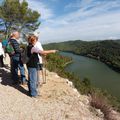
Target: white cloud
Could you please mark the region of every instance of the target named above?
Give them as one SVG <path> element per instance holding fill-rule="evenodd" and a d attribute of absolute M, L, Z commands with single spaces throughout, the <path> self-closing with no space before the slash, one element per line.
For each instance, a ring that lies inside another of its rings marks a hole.
<path fill-rule="evenodd" d="M 47 16 L 40 16 L 46 21 L 43 21 L 38 31 L 40 31 L 40 38 L 43 44 L 44 43 L 55 42 L 76 39 L 89 40 L 93 40 L 115 38 L 120 38 L 120 33 L 119 35 L 120 29 L 120 11 L 119 13 L 120 10 L 115 12 L 116 11 L 110 10 L 117 7 L 120 7 L 119 1 L 118 0 L 106 2 L 107 1 L 103 2 L 92 2 L 95 0 L 88 0 L 86 3 L 85 0 L 82 0 L 82 2 L 80 5 L 80 7 L 78 3 L 76 3 L 72 6 L 72 4 L 71 4 L 67 7 L 64 8 L 67 9 L 71 7 L 77 7 L 80 8 L 75 11 L 69 13 L 62 16 L 56 16 L 53 14 L 53 10 L 44 4 L 40 2 L 38 2 L 37 6 L 35 0 L 33 4 L 33 2 L 30 3 L 37 9 L 35 10 L 41 11 L 41 13 L 45 13 L 43 14 Z M 40 8 L 42 8 L 42 11 L 41 10 Z M 29 0 L 28 0 L 29 2 L 31 1 Z M 79 2 L 79 1 L 80 0 L 76 1 Z"/>
<path fill-rule="evenodd" d="M 37 12 L 41 13 L 41 19 L 46 20 L 53 17 L 54 15 L 52 10 L 48 8 L 48 6 L 39 1 L 35 0 L 27 0 L 28 4 L 29 2 L 29 7 L 34 10 L 39 11 Z"/>
<path fill-rule="evenodd" d="M 82 8 L 89 5 L 91 3 L 92 3 L 93 0 L 76 0 L 76 2 L 72 3 L 74 2 L 71 2 L 65 6 L 65 9 L 78 8 Z"/>
<path fill-rule="evenodd" d="M 114 37 L 114 38 L 118 36 L 119 38 L 120 36 L 120 35 L 117 34 L 120 32 L 120 15 L 119 13 L 113 14 L 115 13 L 106 15 L 106 14 L 99 16 L 94 17 L 90 19 L 87 19 L 83 21 L 75 21 L 71 23 L 70 22 L 65 25 L 61 25 L 62 23 L 59 23 L 62 20 L 58 18 L 59 22 L 58 21 L 57 22 L 53 21 L 51 22 L 54 24 L 52 27 L 51 23 L 49 23 L 50 25 L 45 26 L 43 25 L 40 27 L 41 35 L 42 42 L 51 42 L 56 41 L 54 42 L 61 41 L 62 41 L 74 39 L 91 40 L 95 40 L 105 39 L 109 38 Z M 54 27 L 56 25 L 60 27 Z M 66 19 L 67 15 L 65 18 Z"/>
<path fill-rule="evenodd" d="M 79 7 L 79 9 L 67 15 L 66 19 L 69 20 L 73 20 L 85 18 L 90 17 L 97 15 L 103 14 L 106 13 L 113 12 L 108 10 L 110 10 L 114 8 L 119 7 L 120 9 L 120 1 L 117 0 L 113 1 L 105 2 L 107 1 L 102 2 L 104 1 L 100 2 L 101 1 L 87 0 L 89 1 L 81 0 L 83 1 L 78 1 L 78 2 L 73 4 L 73 6 L 72 5 L 70 2 L 71 6 L 69 9 L 71 9 L 71 7 Z"/>

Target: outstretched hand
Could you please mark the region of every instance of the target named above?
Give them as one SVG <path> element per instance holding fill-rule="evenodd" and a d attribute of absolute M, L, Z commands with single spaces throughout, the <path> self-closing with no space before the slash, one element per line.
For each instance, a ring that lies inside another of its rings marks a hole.
<path fill-rule="evenodd" d="M 53 53 L 59 52 L 59 50 L 53 50 Z"/>

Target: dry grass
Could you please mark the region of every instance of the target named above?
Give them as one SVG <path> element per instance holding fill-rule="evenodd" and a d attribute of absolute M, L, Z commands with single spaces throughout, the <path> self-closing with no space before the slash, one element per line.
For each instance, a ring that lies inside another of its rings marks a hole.
<path fill-rule="evenodd" d="M 109 103 L 108 99 L 104 96 L 103 97 L 102 93 L 92 93 L 91 96 L 91 101 L 90 102 L 91 106 L 97 108 L 95 109 L 100 109 L 103 113 L 104 114 L 104 118 L 107 120 L 115 120 L 112 115 L 112 108 L 110 104 Z"/>

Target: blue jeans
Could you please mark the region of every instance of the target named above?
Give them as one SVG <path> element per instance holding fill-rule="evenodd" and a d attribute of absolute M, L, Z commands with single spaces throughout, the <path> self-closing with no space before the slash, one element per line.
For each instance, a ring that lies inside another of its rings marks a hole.
<path fill-rule="evenodd" d="M 11 68 L 12 78 L 15 83 L 19 82 L 18 73 L 18 69 L 19 67 L 21 77 L 21 81 L 22 83 L 26 82 L 25 72 L 23 64 L 21 60 L 20 61 L 20 57 L 12 56 L 11 59 Z"/>
<path fill-rule="evenodd" d="M 38 88 L 38 83 L 37 72 L 37 68 L 32 68 L 28 67 L 28 80 L 29 78 L 28 83 L 28 87 L 30 95 L 31 96 L 37 96 L 38 95 L 37 86 Z"/>

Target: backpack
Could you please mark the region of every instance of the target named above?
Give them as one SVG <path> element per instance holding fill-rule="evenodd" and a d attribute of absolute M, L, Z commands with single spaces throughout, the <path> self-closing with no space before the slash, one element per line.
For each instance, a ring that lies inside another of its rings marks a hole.
<path fill-rule="evenodd" d="M 10 42 L 9 40 L 8 43 L 9 44 L 7 44 L 5 49 L 6 53 L 10 54 L 8 55 L 13 55 L 15 52 L 13 47 L 11 43 Z"/>
<path fill-rule="evenodd" d="M 22 64 L 26 64 L 29 60 L 29 57 L 27 55 L 27 49 L 26 47 L 23 51 L 22 53 L 21 51 L 21 61 L 24 63 Z"/>

